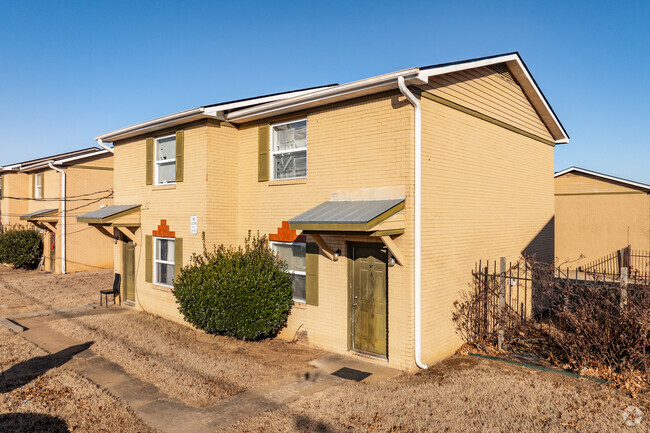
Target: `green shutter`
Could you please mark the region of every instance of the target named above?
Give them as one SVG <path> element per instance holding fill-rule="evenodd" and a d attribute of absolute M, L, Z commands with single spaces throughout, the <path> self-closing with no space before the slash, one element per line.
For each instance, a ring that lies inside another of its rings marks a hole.
<path fill-rule="evenodd" d="M 175 167 L 175 182 L 182 182 L 184 175 L 184 130 L 176 131 L 176 144 Z"/>
<path fill-rule="evenodd" d="M 150 235 L 146 235 L 145 238 L 145 281 L 150 283 L 153 282 L 153 268 L 154 264 L 153 257 L 153 237 Z"/>
<path fill-rule="evenodd" d="M 146 139 L 146 185 L 153 185 L 154 171 L 154 137 L 150 137 Z"/>
<path fill-rule="evenodd" d="M 181 269 L 183 265 L 183 238 L 175 238 L 174 249 L 175 249 L 174 268 L 175 272 L 174 273 L 175 280 L 180 274 Z"/>
<path fill-rule="evenodd" d="M 36 197 L 36 193 L 35 195 L 36 187 L 36 178 L 35 174 L 33 174 L 31 175 L 32 185 L 32 192 L 31 196 L 34 200 Z"/>
<path fill-rule="evenodd" d="M 40 180 L 39 187 L 40 185 L 41 194 L 41 198 L 44 199 L 45 199 L 45 193 L 44 189 L 45 181 L 44 182 L 45 173 L 42 173 L 39 178 Z"/>
<path fill-rule="evenodd" d="M 258 181 L 260 182 L 269 180 L 269 125 L 263 125 L 258 127 Z"/>
<path fill-rule="evenodd" d="M 3 198 L 5 194 L 4 185 L 4 181 L 5 177 L 4 176 L 0 176 L 0 199 L 2 199 Z"/>
<path fill-rule="evenodd" d="M 317 244 L 313 243 L 306 243 L 306 260 L 305 264 L 306 268 L 306 304 L 318 306 L 318 272 L 319 248 Z"/>

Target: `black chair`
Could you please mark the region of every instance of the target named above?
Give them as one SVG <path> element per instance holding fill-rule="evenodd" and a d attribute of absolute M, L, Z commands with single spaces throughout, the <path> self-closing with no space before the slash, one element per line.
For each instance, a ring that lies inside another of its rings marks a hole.
<path fill-rule="evenodd" d="M 121 293 L 120 289 L 121 283 L 121 276 L 119 273 L 115 273 L 114 277 L 113 288 L 105 290 L 100 290 L 100 306 L 103 305 L 102 302 L 103 297 L 105 297 L 105 306 L 108 307 L 108 295 L 113 295 L 113 304 L 115 304 L 115 297 L 118 296 L 120 300 L 120 306 L 121 304 Z"/>

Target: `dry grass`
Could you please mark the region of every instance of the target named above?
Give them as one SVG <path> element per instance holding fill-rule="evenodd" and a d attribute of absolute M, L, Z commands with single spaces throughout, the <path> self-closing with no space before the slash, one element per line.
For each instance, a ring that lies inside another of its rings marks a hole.
<path fill-rule="evenodd" d="M 274 380 L 309 368 L 308 362 L 324 354 L 322 351 L 300 344 L 277 340 L 254 342 L 243 342 L 232 338 L 209 335 L 185 326 L 143 313 L 135 312 L 127 314 L 85 317 L 59 320 L 50 323 L 51 328 L 80 341 L 94 341 L 92 351 L 120 365 L 129 373 L 154 385 L 166 394 L 194 406 L 206 406 L 245 390 L 260 387 Z"/>
<path fill-rule="evenodd" d="M 113 276 L 113 269 L 74 273 L 65 275 L 49 274 L 33 271 L 16 270 L 5 265 L 0 265 L 0 317 L 52 309 L 75 307 L 98 302 L 100 288 L 111 288 Z"/>
<path fill-rule="evenodd" d="M 18 388 L 8 391 L 2 387 L 3 382 L 0 378 L 0 432 L 56 432 L 63 431 L 144 433 L 153 431 L 135 416 L 129 407 L 81 376 L 62 367 L 51 370 Z M 19 363 L 45 354 L 45 352 L 4 328 L 0 327 L 0 363 L 3 371 Z"/>
<path fill-rule="evenodd" d="M 644 406 L 643 402 L 633 399 L 614 389 L 593 382 L 472 357 L 455 357 L 418 374 L 400 376 L 381 383 L 371 384 L 348 383 L 293 403 L 281 410 L 248 420 L 233 427 L 229 432 L 330 432 L 355 431 L 392 432 L 396 431 L 485 432 L 535 431 L 554 432 L 595 432 L 648 431 L 649 406 L 642 407 L 646 418 L 642 424 L 630 429 L 623 424 L 622 411 L 629 405 Z"/>

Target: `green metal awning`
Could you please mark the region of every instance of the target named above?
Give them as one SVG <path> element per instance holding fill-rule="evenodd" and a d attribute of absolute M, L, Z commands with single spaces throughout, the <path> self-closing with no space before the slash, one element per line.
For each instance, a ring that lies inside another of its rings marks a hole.
<path fill-rule="evenodd" d="M 139 215 L 140 205 L 110 205 L 85 214 L 77 216 L 77 221 L 92 224 L 97 224 L 104 225 L 111 224 L 115 225 L 119 220 L 123 220 L 124 225 L 139 225 Z"/>
<path fill-rule="evenodd" d="M 45 218 L 52 219 L 53 216 L 55 220 L 58 219 L 57 212 L 58 214 L 58 209 L 54 208 L 55 209 L 43 209 L 26 214 L 20 216 L 20 219 L 30 221 L 37 220 Z"/>
<path fill-rule="evenodd" d="M 297 230 L 321 232 L 349 231 L 356 232 L 367 232 L 371 231 L 382 222 L 404 209 L 405 198 L 399 199 L 379 200 L 337 201 L 327 201 L 316 206 L 289 220 L 290 230 Z"/>

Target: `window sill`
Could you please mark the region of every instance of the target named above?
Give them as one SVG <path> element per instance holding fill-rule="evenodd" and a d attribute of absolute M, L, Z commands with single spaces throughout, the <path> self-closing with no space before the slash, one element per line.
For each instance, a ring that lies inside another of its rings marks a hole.
<path fill-rule="evenodd" d="M 306 184 L 307 182 L 307 178 L 300 178 L 298 179 L 274 180 L 269 181 L 268 185 L 271 186 L 291 185 Z"/>
<path fill-rule="evenodd" d="M 151 287 L 156 290 L 164 292 L 171 293 L 173 286 L 169 286 L 157 284 L 155 283 L 151 283 Z"/>
<path fill-rule="evenodd" d="M 153 188 L 154 191 L 159 190 L 169 190 L 176 189 L 176 184 L 169 184 L 165 185 L 154 185 Z"/>

